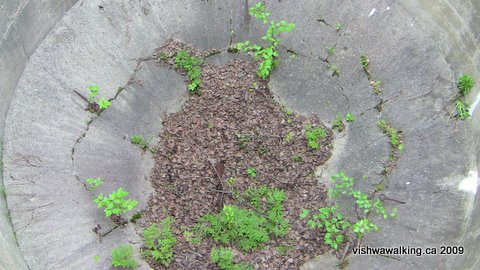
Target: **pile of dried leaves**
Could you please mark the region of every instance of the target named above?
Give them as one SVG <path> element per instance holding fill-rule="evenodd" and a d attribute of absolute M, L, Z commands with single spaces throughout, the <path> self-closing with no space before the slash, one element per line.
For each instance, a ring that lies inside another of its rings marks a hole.
<path fill-rule="evenodd" d="M 192 244 L 186 241 L 183 232 L 196 224 L 198 218 L 208 213 L 216 213 L 226 204 L 238 204 L 226 191 L 233 189 L 242 191 L 251 185 L 264 185 L 283 189 L 288 197 L 284 204 L 285 216 L 289 221 L 291 228 L 285 237 L 271 240 L 264 248 L 250 253 L 237 252 L 236 260 L 251 264 L 257 269 L 297 269 L 305 262 L 326 251 L 328 247 L 323 244 L 323 234 L 313 231 L 305 226 L 305 221 L 298 218 L 302 208 L 315 209 L 324 206 L 327 188 L 318 184 L 314 176 L 316 167 L 325 163 L 331 153 L 332 132 L 321 124 L 317 117 L 307 117 L 288 112 L 276 102 L 267 87 L 267 83 L 256 76 L 256 63 L 234 60 L 223 66 L 204 64 L 202 70 L 202 87 L 200 96 L 191 95 L 180 112 L 163 116 L 163 129 L 155 158 L 156 163 L 150 180 L 156 192 L 151 196 L 148 209 L 144 215 L 147 224 L 158 223 L 168 215 L 175 220 L 173 229 L 177 239 L 174 257 L 169 269 L 218 269 L 210 260 L 210 250 L 216 243 L 209 239 L 204 239 L 198 244 Z M 192 55 L 203 56 L 199 52 L 177 42 L 169 42 L 156 53 L 163 63 L 173 64 L 175 51 L 185 47 Z M 319 149 L 313 150 L 307 146 L 304 127 L 308 124 L 325 128 L 328 136 L 321 140 Z M 252 177 L 247 174 L 247 168 L 255 168 L 258 176 Z M 235 176 L 235 185 L 227 185 L 226 180 Z M 164 269 L 161 265 L 150 262 L 154 269 Z"/>

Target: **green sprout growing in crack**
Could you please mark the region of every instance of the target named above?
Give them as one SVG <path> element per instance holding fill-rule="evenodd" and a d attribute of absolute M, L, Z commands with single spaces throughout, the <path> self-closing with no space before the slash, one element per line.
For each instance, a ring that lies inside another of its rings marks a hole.
<path fill-rule="evenodd" d="M 178 69 L 183 69 L 187 74 L 187 76 L 190 82 L 187 88 L 190 92 L 195 94 L 200 95 L 199 88 L 201 86 L 201 82 L 200 78 L 202 74 L 201 67 L 203 63 L 202 59 L 191 55 L 187 50 L 181 50 L 177 52 L 175 59 L 175 67 Z"/>
<path fill-rule="evenodd" d="M 94 113 L 98 113 L 101 111 L 106 109 L 111 106 L 111 101 L 105 98 L 100 98 L 97 102 L 97 99 L 99 91 L 99 86 L 95 85 L 93 85 L 88 87 L 89 89 L 88 106 L 88 110 Z"/>
<path fill-rule="evenodd" d="M 463 100 L 459 99 L 458 99 L 455 104 L 455 107 L 457 111 L 457 118 L 464 120 L 471 116 L 470 115 L 468 108 L 468 104 L 466 104 Z"/>
<path fill-rule="evenodd" d="M 89 178 L 87 179 L 86 180 L 86 188 L 90 191 L 94 191 L 100 186 L 103 184 L 103 180 L 100 178 Z"/>
<path fill-rule="evenodd" d="M 267 79 L 271 72 L 277 65 L 277 60 L 278 54 L 277 49 L 282 39 L 278 36 L 282 33 L 289 33 L 295 28 L 295 24 L 282 21 L 277 22 L 274 20 L 268 20 L 270 13 L 265 11 L 265 6 L 260 2 L 251 7 L 249 13 L 256 18 L 261 20 L 265 24 L 270 23 L 270 24 L 265 34 L 261 39 L 269 43 L 267 46 L 262 46 L 255 44 L 251 44 L 248 40 L 242 43 L 236 43 L 236 50 L 247 52 L 253 52 L 255 59 L 260 61 L 257 72 L 257 74 L 261 79 Z"/>
<path fill-rule="evenodd" d="M 460 76 L 457 81 L 457 86 L 459 90 L 460 95 L 463 97 L 464 97 L 469 94 L 475 83 L 472 77 L 468 74 L 463 74 L 465 75 Z"/>
<path fill-rule="evenodd" d="M 147 140 L 141 135 L 135 134 L 131 137 L 131 143 L 134 144 L 138 145 L 142 150 L 147 150 L 149 147 Z"/>
<path fill-rule="evenodd" d="M 97 205 L 98 208 L 104 208 L 104 211 L 107 218 L 113 215 L 111 214 L 119 216 L 122 213 L 132 210 L 138 203 L 138 201 L 131 199 L 124 199 L 124 197 L 128 196 L 129 192 L 126 191 L 121 187 L 107 196 L 104 196 L 102 193 L 98 195 L 99 196 L 93 200 Z"/>

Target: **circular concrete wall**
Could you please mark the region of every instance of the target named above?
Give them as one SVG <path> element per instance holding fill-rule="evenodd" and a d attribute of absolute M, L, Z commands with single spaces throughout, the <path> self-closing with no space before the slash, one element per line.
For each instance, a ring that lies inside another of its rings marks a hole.
<path fill-rule="evenodd" d="M 151 190 L 148 179 L 153 157 L 130 144 L 128 137 L 135 133 L 155 137 L 161 128 L 161 112 L 176 111 L 187 96 L 183 77 L 158 65 L 150 57 L 159 46 L 171 38 L 183 40 L 203 50 L 214 48 L 223 51 L 233 42 L 258 39 L 265 28 L 248 16 L 249 1 L 71 1 L 57 4 L 52 1 L 10 1 L 1 4 L 0 77 L 3 104 L 1 112 L 3 139 L 3 177 L 6 199 L 0 198 L 0 266 L 7 269 L 83 269 L 110 268 L 109 251 L 120 241 L 142 245 L 133 226 L 122 230 L 114 230 L 100 243 L 91 229 L 98 224 L 107 231 L 113 227 L 92 204 L 92 195 L 85 191 L 82 180 L 88 177 L 102 177 L 106 182 L 101 191 L 106 192 L 121 184 L 144 205 Z M 296 22 L 297 28 L 284 39 L 279 66 L 270 77 L 270 88 L 280 101 L 302 113 L 314 113 L 327 123 L 339 113 L 352 112 L 359 117 L 348 129 L 342 143 L 337 142 L 333 156 L 321 174 L 323 180 L 339 169 L 358 179 L 367 174 L 368 178 L 359 187 L 368 190 L 374 183 L 385 182 L 385 195 L 407 202 L 398 207 L 398 217 L 395 221 L 379 222 L 382 232 L 367 237 L 365 244 L 372 246 L 417 246 L 465 245 L 466 254 L 462 256 L 402 257 L 395 259 L 378 256 L 350 256 L 350 269 L 475 269 L 479 263 L 476 253 L 480 224 L 477 192 L 480 123 L 477 109 L 469 120 L 461 122 L 448 117 L 447 101 L 456 91 L 455 81 L 459 74 L 467 72 L 480 79 L 480 15 L 480 5 L 474 1 L 344 1 L 328 2 L 268 1 L 267 7 L 275 18 Z M 404 133 L 405 147 L 394 171 L 386 178 L 380 174 L 389 154 L 388 140 L 377 127 L 378 119 L 385 119 Z M 86 96 L 89 84 L 99 84 L 101 95 L 112 99 L 112 107 L 97 117 L 84 110 L 85 103 L 74 91 Z M 361 54 L 369 55 L 372 75 L 384 83 L 382 95 L 373 95 L 371 86 L 358 62 Z M 466 100 L 473 106 L 478 103 L 479 83 Z M 331 76 L 328 66 L 333 63 L 341 69 L 340 77 Z M 305 266 L 314 269 L 329 261 L 324 257 Z M 336 47 L 336 54 L 329 59 L 326 48 Z M 335 28 L 338 22 L 344 29 L 338 33 Z M 384 103 L 381 112 L 375 109 L 380 102 Z M 295 52 L 296 58 L 288 56 L 287 50 Z M 99 255 L 99 263 L 91 259 Z"/>

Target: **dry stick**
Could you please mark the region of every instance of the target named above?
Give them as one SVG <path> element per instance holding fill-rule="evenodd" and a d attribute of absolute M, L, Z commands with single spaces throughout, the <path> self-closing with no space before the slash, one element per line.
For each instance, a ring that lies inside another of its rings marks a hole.
<path fill-rule="evenodd" d="M 222 190 L 225 190 L 222 180 L 216 168 L 213 164 L 210 158 L 207 156 L 209 163 L 212 167 L 216 174 L 221 186 Z M 223 206 L 224 202 L 224 193 L 221 193 L 220 201 L 219 206 L 220 210 Z"/>

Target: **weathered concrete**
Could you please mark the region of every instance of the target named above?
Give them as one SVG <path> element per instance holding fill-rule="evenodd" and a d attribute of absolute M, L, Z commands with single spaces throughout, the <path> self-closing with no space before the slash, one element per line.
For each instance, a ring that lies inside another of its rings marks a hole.
<path fill-rule="evenodd" d="M 225 49 L 230 43 L 248 39 L 257 41 L 266 27 L 248 15 L 248 1 L 126 1 L 80 1 L 63 17 L 65 12 L 74 1 L 25 1 L 1 2 L 0 25 L 0 92 L 4 96 L 0 121 L 9 107 L 5 131 L 4 175 L 8 204 L 21 251 L 31 269 L 110 269 L 109 253 L 115 244 L 129 241 L 138 246 L 140 242 L 132 227 L 116 229 L 99 243 L 91 229 L 99 223 L 105 231 L 113 226 L 92 203 L 92 195 L 81 185 L 86 177 L 103 177 L 106 184 L 97 191 L 107 193 L 122 185 L 143 205 L 150 191 L 147 180 L 152 163 L 150 154 L 129 143 L 129 137 L 135 133 L 154 138 L 161 127 L 159 113 L 178 109 L 184 93 L 183 79 L 172 71 L 140 59 L 150 56 L 156 47 L 172 37 L 193 43 L 199 49 Z M 469 72 L 480 82 L 480 64 L 478 44 L 480 40 L 480 3 L 473 1 L 448 0 L 364 1 L 339 1 L 331 2 L 282 0 L 266 3 L 273 17 L 295 22 L 298 28 L 284 38 L 281 63 L 271 77 L 270 86 L 280 101 L 302 113 L 314 113 L 327 122 L 340 113 L 353 112 L 357 117 L 337 144 L 337 150 L 321 176 L 324 180 L 339 169 L 354 177 L 362 190 L 372 191 L 375 183 L 385 181 L 384 194 L 407 202 L 403 206 L 388 202 L 386 207 L 398 207 L 397 220 L 378 221 L 382 231 L 369 236 L 363 244 L 373 246 L 416 246 L 465 245 L 466 256 L 404 256 L 394 259 L 377 256 L 349 256 L 350 269 L 475 269 L 480 265 L 476 254 L 480 229 L 480 202 L 473 194 L 459 190 L 460 183 L 472 172 L 475 190 L 480 156 L 478 109 L 472 119 L 460 123 L 448 118 L 444 103 L 456 91 L 455 80 L 460 73 Z M 393 173 L 386 179 L 380 175 L 389 152 L 388 140 L 376 126 L 381 117 L 403 132 L 405 148 Z M 0 254 L 0 268 L 26 269 L 5 218 L 0 223 L 0 236 L 7 235 Z M 114 98 L 109 109 L 97 117 L 84 110 L 85 103 L 72 90 L 86 94 L 89 84 L 100 84 L 100 97 Z M 382 96 L 375 96 L 358 60 L 362 53 L 370 57 L 372 75 L 384 84 Z M 334 257 L 310 262 L 306 267 L 312 269 L 334 265 Z M 329 63 L 336 64 L 341 70 L 340 77 L 333 77 L 328 69 Z M 468 100 L 474 103 L 480 88 L 478 83 Z M 381 97 L 386 103 L 382 112 L 374 110 Z M 327 58 L 327 47 L 336 47 L 334 55 Z M 297 58 L 289 57 L 285 49 L 296 51 Z M 61 16 L 60 21 L 45 39 L 46 34 Z M 224 61 L 222 54 L 208 61 Z M 344 26 L 340 32 L 335 31 L 336 22 Z M 96 255 L 101 256 L 98 263 L 92 259 Z M 117 95 L 118 87 L 126 88 Z"/>

